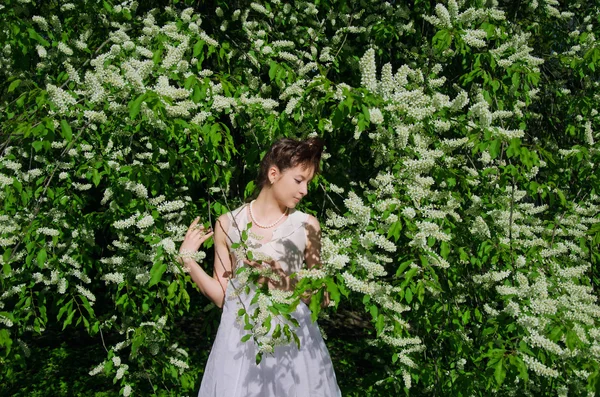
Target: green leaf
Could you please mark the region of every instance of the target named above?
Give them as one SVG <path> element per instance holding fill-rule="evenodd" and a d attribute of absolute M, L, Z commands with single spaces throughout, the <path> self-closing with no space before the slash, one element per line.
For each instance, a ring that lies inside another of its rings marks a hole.
<path fill-rule="evenodd" d="M 101 175 L 98 171 L 97 169 L 93 169 L 92 174 L 92 181 L 96 187 L 97 186 L 98 186 L 101 180 Z"/>
<path fill-rule="evenodd" d="M 43 46 L 45 47 L 49 47 L 50 45 L 50 43 L 37 33 L 34 29 L 30 28 L 27 28 L 28 34 L 29 32 L 29 37 L 35 40 Z"/>
<path fill-rule="evenodd" d="M 494 373 L 494 377 L 496 381 L 498 386 L 502 385 L 506 375 L 506 370 L 504 367 L 504 359 L 502 359 L 497 362 Z"/>
<path fill-rule="evenodd" d="M 568 330 L 566 336 L 566 344 L 569 349 L 569 350 L 573 350 L 578 347 L 578 346 L 581 342 L 576 332 L 572 330 Z"/>
<path fill-rule="evenodd" d="M 202 52 L 203 47 L 205 43 L 204 40 L 198 40 L 194 46 L 193 49 L 193 56 L 196 57 Z"/>
<path fill-rule="evenodd" d="M 32 144 L 32 145 L 36 152 L 39 152 L 43 147 L 43 142 L 41 141 L 34 141 Z"/>
<path fill-rule="evenodd" d="M 162 276 L 166 270 L 167 269 L 167 265 L 161 262 L 156 262 L 153 266 L 150 271 L 151 278 L 149 284 L 150 287 L 156 284 L 161 280 Z"/>
<path fill-rule="evenodd" d="M 67 326 L 71 324 L 76 310 L 72 309 L 68 315 L 68 316 L 65 320 L 63 324 L 63 326 L 62 330 L 64 330 Z"/>
<path fill-rule="evenodd" d="M 402 288 L 406 287 L 412 278 L 413 276 L 417 274 L 418 268 L 411 268 L 405 275 L 405 279 L 401 285 L 401 289 Z"/>
<path fill-rule="evenodd" d="M 57 315 L 57 321 L 61 321 L 60 320 L 66 311 L 67 312 L 71 308 L 73 303 L 73 299 L 71 299 L 68 304 L 64 304 L 59 311 Z"/>
<path fill-rule="evenodd" d="M 425 289 L 424 282 L 420 282 L 417 286 L 417 297 L 421 304 L 423 304 L 425 296 Z"/>
<path fill-rule="evenodd" d="M 60 124 L 61 126 L 61 134 L 64 139 L 69 142 L 72 140 L 72 130 L 70 126 L 66 120 L 61 120 Z"/>
<path fill-rule="evenodd" d="M 398 277 L 403 274 L 404 270 L 413 262 L 412 260 L 408 260 L 402 263 L 401 263 L 396 272 L 396 276 Z"/>
<path fill-rule="evenodd" d="M 513 87 L 518 88 L 520 84 L 520 74 L 518 73 L 514 73 L 512 76 L 511 80 L 512 80 Z"/>
<path fill-rule="evenodd" d="M 309 307 L 311 311 L 311 319 L 313 322 L 317 320 L 319 312 L 320 312 L 321 308 L 321 304 L 323 297 L 323 289 L 319 289 L 318 291 L 311 296 Z"/>
<path fill-rule="evenodd" d="M 339 302 L 341 296 L 340 291 L 337 285 L 333 280 L 328 278 L 325 281 L 326 286 L 328 291 L 330 295 L 330 299 L 335 302 Z"/>
<path fill-rule="evenodd" d="M 6 329 L 0 329 L 0 346 L 4 347 L 6 350 L 6 354 L 10 353 L 12 343 L 12 339 L 10 337 L 10 332 Z"/>
<path fill-rule="evenodd" d="M 20 85 L 21 81 L 20 79 L 16 79 L 9 85 L 8 92 L 9 93 L 13 91 Z"/>
<path fill-rule="evenodd" d="M 447 242 L 443 241 L 440 246 L 440 254 L 444 259 L 448 259 L 448 256 L 450 253 L 451 252 L 449 244 Z"/>
<path fill-rule="evenodd" d="M 369 311 L 373 319 L 373 320 L 377 320 L 379 312 L 378 313 L 378 308 L 376 305 L 372 305 L 369 307 Z"/>
<path fill-rule="evenodd" d="M 281 325 L 279 324 L 277 324 L 274 330 L 273 334 L 273 338 L 279 338 L 281 335 Z"/>
<path fill-rule="evenodd" d="M 241 339 L 241 342 L 247 342 L 252 336 L 252 334 L 248 334 L 244 335 Z"/>
<path fill-rule="evenodd" d="M 376 321 L 375 326 L 378 333 L 380 333 L 383 331 L 384 325 L 384 316 L 381 314 L 379 314 Z"/>
<path fill-rule="evenodd" d="M 529 378 L 527 368 L 525 364 L 521 358 L 517 355 L 511 355 L 510 357 L 510 361 L 512 365 L 516 367 L 519 372 L 519 377 L 526 382 L 528 382 Z"/>
<path fill-rule="evenodd" d="M 177 282 L 172 282 L 169 286 L 167 290 L 168 294 L 167 293 L 167 298 L 170 300 L 174 298 L 177 290 L 178 284 Z"/>
<path fill-rule="evenodd" d="M 269 77 L 271 81 L 272 80 L 276 77 L 278 70 L 279 66 L 276 62 L 272 61 L 270 63 L 269 73 Z"/>
<path fill-rule="evenodd" d="M 141 108 L 141 105 L 146 98 L 148 94 L 144 93 L 137 98 L 133 101 L 129 103 L 129 113 L 131 120 L 134 120 L 139 113 Z"/>
<path fill-rule="evenodd" d="M 47 254 L 46 250 L 42 248 L 38 253 L 37 256 L 37 262 L 39 267 L 43 267 L 47 259 Z"/>
<path fill-rule="evenodd" d="M 139 348 L 143 343 L 145 339 L 143 334 L 139 333 L 140 334 L 135 335 L 132 342 L 131 355 L 135 357 L 137 352 Z M 108 361 L 112 364 L 111 360 Z"/>
<path fill-rule="evenodd" d="M 255 185 L 254 181 L 251 181 L 246 185 L 244 193 L 244 197 L 247 198 L 253 193 L 255 189 Z"/>
<path fill-rule="evenodd" d="M 396 242 L 398 241 L 400 237 L 400 233 L 402 229 L 402 223 L 400 219 L 392 224 L 388 230 L 387 237 L 389 238 L 393 237 Z"/>
<path fill-rule="evenodd" d="M 408 304 L 409 302 L 409 305 L 412 301 L 413 295 L 412 289 L 410 287 L 405 290 L 405 294 L 404 296 Z"/>
<path fill-rule="evenodd" d="M 502 143 L 500 139 L 495 139 L 490 143 L 489 147 L 489 151 L 490 155 L 493 159 L 497 158 L 500 153 Z"/>

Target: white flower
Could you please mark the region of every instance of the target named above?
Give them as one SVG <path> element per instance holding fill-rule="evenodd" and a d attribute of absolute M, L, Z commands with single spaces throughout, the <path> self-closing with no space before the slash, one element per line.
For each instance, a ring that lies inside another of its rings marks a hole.
<path fill-rule="evenodd" d="M 123 377 L 128 368 L 128 365 L 124 364 L 122 365 L 121 365 L 117 371 L 116 376 L 115 374 L 115 379 L 119 380 L 120 379 Z"/>
<path fill-rule="evenodd" d="M 96 298 L 91 291 L 80 285 L 76 285 L 76 288 L 80 294 L 86 297 L 89 301 L 90 305 L 93 305 L 96 299 Z"/>
<path fill-rule="evenodd" d="M 376 92 L 377 86 L 376 72 L 375 55 L 375 51 L 371 48 L 365 52 L 359 63 L 361 74 L 361 86 L 365 87 L 372 92 Z"/>
<path fill-rule="evenodd" d="M 103 371 L 105 362 L 103 362 L 99 364 L 91 370 L 89 371 L 89 375 L 92 376 L 96 375 Z"/>
<path fill-rule="evenodd" d="M 145 216 L 137 222 L 136 226 L 141 229 L 145 229 L 153 225 L 154 223 L 154 218 L 151 216 L 153 215 L 147 215 Z"/>
<path fill-rule="evenodd" d="M 73 55 L 73 50 L 66 45 L 66 44 L 62 42 L 58 42 L 58 47 L 57 45 L 58 50 L 69 56 Z"/>
<path fill-rule="evenodd" d="M 472 234 L 481 238 L 491 238 L 491 234 L 486 222 L 485 222 L 481 216 L 478 216 L 473 223 L 471 228 L 470 230 Z"/>
<path fill-rule="evenodd" d="M 40 45 L 36 45 L 36 49 L 40 58 L 46 58 L 47 54 L 47 52 L 45 48 Z"/>
<path fill-rule="evenodd" d="M 273 18 L 273 13 L 269 12 L 263 5 L 253 2 L 250 5 L 251 8 L 255 11 L 268 17 L 269 18 Z"/>
<path fill-rule="evenodd" d="M 370 108 L 369 111 L 370 118 L 370 122 L 377 125 L 378 124 L 382 124 L 384 121 L 384 117 L 380 109 L 376 108 Z"/>
<path fill-rule="evenodd" d="M 402 210 L 402 215 L 410 219 L 414 218 L 416 216 L 416 212 L 414 208 L 410 207 L 407 207 Z"/>
<path fill-rule="evenodd" d="M 185 204 L 183 201 L 179 200 L 174 200 L 176 201 L 168 201 L 164 202 L 157 206 L 157 210 L 162 213 L 166 213 L 176 211 L 181 209 L 184 208 Z"/>
<path fill-rule="evenodd" d="M 478 29 L 466 29 L 463 36 L 463 40 L 471 47 L 479 48 L 483 47 L 487 44 L 484 38 L 486 38 L 487 34 L 484 30 Z"/>
<path fill-rule="evenodd" d="M 38 228 L 37 231 L 40 235 L 41 234 L 49 236 L 58 236 L 60 233 L 60 231 L 52 228 L 42 227 L 40 228 Z"/>
<path fill-rule="evenodd" d="M 180 369 L 180 371 L 183 370 L 189 369 L 189 365 L 181 360 L 171 357 L 169 357 L 169 362 L 173 365 Z"/>
<path fill-rule="evenodd" d="M 40 16 L 33 16 L 32 19 L 32 21 L 38 24 L 42 30 L 48 30 L 49 26 L 45 18 Z"/>
<path fill-rule="evenodd" d="M 585 122 L 584 133 L 584 140 L 588 146 L 593 146 L 595 142 L 594 141 L 592 126 L 590 121 Z"/>
<path fill-rule="evenodd" d="M 124 220 L 115 221 L 112 226 L 116 228 L 117 229 L 124 229 L 129 227 L 135 224 L 136 220 L 139 215 L 139 213 L 137 213 Z"/>
<path fill-rule="evenodd" d="M 106 274 L 101 278 L 105 280 L 106 284 L 113 283 L 118 284 L 122 284 L 124 281 L 124 276 L 123 274 L 118 272 L 113 272 L 115 273 L 108 273 Z"/>

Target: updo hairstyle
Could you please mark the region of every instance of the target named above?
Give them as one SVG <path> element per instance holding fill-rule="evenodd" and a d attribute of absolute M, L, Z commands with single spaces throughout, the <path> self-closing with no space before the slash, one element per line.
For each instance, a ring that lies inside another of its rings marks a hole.
<path fill-rule="evenodd" d="M 320 161 L 323 149 L 323 142 L 318 138 L 312 137 L 304 140 L 297 140 L 289 138 L 282 138 L 274 142 L 261 161 L 257 181 L 258 188 L 261 189 L 268 183 L 268 171 L 271 166 L 276 166 L 283 173 L 286 169 L 295 167 L 299 165 L 313 168 L 315 174 L 319 172 L 320 168 Z"/>

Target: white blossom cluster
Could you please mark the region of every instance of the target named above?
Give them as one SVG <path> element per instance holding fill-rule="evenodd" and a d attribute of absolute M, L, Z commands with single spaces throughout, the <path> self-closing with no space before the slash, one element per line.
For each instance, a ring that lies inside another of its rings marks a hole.
<path fill-rule="evenodd" d="M 488 18 L 492 20 L 503 20 L 505 17 L 504 12 L 494 7 L 488 8 L 480 8 L 476 9 L 471 7 L 460 13 L 459 11 L 464 2 L 453 0 L 449 0 L 447 8 L 444 4 L 438 3 L 435 8 L 436 16 L 424 16 L 424 19 L 433 25 L 441 29 L 443 28 L 450 29 L 459 24 L 465 26 L 471 26 Z"/>

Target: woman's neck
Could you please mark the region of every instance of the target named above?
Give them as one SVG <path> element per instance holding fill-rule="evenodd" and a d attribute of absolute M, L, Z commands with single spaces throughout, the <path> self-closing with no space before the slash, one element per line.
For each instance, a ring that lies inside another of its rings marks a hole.
<path fill-rule="evenodd" d="M 286 207 L 278 203 L 276 199 L 266 189 L 262 189 L 258 196 L 252 205 L 253 215 L 264 223 L 268 223 L 278 218 L 286 211 Z"/>

